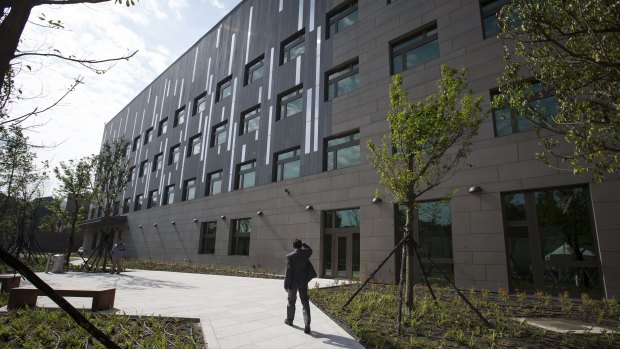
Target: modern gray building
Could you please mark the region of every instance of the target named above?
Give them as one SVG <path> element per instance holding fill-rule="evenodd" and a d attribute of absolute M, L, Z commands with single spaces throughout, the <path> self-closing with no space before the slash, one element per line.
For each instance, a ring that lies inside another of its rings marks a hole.
<path fill-rule="evenodd" d="M 453 0 L 244 0 L 105 125 L 103 142 L 123 137 L 132 143 L 128 152 L 132 171 L 125 190 L 118 200 L 120 233 L 128 243 L 130 255 L 145 258 L 243 266 L 283 273 L 285 256 L 294 238 L 302 239 L 315 249 L 311 260 L 322 278 L 364 278 L 384 259 L 399 238 L 399 210 L 384 191 L 381 202 L 372 202 L 379 178 L 368 162 L 367 140 L 379 141 L 388 128 L 386 117 L 389 108 L 388 87 L 395 73 L 401 74 L 411 99 L 421 99 L 435 91 L 441 64 L 468 68 L 468 79 L 475 94 L 484 97 L 486 109 L 503 67 L 503 50 L 495 16 L 505 1 Z M 439 268 L 452 277 L 460 288 L 528 290 L 540 289 L 556 294 L 563 291 L 620 297 L 620 180 L 616 177 L 594 186 L 588 177 L 562 172 L 537 161 L 534 154 L 542 149 L 531 125 L 507 109 L 493 110 L 481 127 L 466 165 L 451 179 L 423 197 L 417 220 L 424 267 L 435 277 Z M 396 280 L 397 259 L 391 258 L 376 277 L 387 282 Z M 84 248 L 91 248 L 95 242 L 95 229 L 85 235 Z M 540 94 L 538 102 L 553 104 L 553 95 Z M 450 201 L 440 199 L 457 189 Z M 437 264 L 427 264 L 429 255 Z"/>

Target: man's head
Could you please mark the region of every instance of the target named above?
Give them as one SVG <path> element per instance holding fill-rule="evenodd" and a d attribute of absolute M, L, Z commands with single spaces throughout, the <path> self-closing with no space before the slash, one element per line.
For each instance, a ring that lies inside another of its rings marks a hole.
<path fill-rule="evenodd" d="M 300 249 L 302 246 L 302 241 L 298 239 L 295 239 L 293 242 L 293 248 L 298 249 Z"/>

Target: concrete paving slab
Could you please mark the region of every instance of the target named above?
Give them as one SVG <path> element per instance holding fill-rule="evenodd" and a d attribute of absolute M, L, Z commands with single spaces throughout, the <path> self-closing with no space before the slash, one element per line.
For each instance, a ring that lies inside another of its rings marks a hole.
<path fill-rule="evenodd" d="M 113 274 L 70 272 L 55 274 L 38 273 L 39 277 L 53 287 L 74 288 L 94 287 L 99 288 L 116 287 L 115 309 L 107 312 L 132 315 L 152 315 L 199 318 L 209 349 L 249 348 L 343 348 L 364 349 L 362 345 L 311 303 L 312 325 L 312 334 L 304 334 L 300 302 L 298 301 L 298 313 L 293 326 L 288 326 L 283 322 L 286 315 L 286 297 L 282 280 L 154 271 L 132 270 L 119 275 Z M 90 298 L 68 298 L 70 303 L 79 308 L 89 309 L 91 304 Z M 338 284 L 337 280 L 315 279 L 309 285 L 330 286 Z M 58 308 L 48 297 L 39 297 L 37 305 L 41 307 Z M 30 286 L 29 282 L 25 281 L 23 286 Z"/>
<path fill-rule="evenodd" d="M 517 321 L 524 322 L 530 325 L 550 331 L 558 333 L 575 333 L 582 334 L 587 333 L 593 334 L 612 333 L 617 335 L 618 331 L 612 329 L 596 326 L 576 320 L 557 318 L 516 318 Z"/>

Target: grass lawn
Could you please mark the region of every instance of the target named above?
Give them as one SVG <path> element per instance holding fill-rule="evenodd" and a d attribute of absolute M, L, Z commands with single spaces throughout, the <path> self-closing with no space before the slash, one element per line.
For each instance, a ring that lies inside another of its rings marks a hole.
<path fill-rule="evenodd" d="M 312 289 L 310 293 L 311 300 L 320 308 L 345 325 L 357 336 L 363 344 L 371 348 L 494 348 L 620 348 L 620 333 L 584 334 L 561 334 L 530 326 L 514 319 L 519 317 L 536 318 L 548 317 L 578 320 L 594 325 L 620 331 L 620 307 L 615 300 L 593 300 L 585 296 L 580 300 L 570 299 L 566 296 L 555 298 L 545 294 L 528 295 L 524 294 L 510 295 L 501 289 L 499 293 L 468 291 L 464 293 L 495 328 L 489 329 L 475 316 L 451 288 L 434 287 L 438 302 L 433 301 L 427 288 L 420 285 L 416 286 L 414 304 L 410 317 L 404 310 L 401 335 L 396 335 L 397 301 L 397 286 L 374 284 L 366 287 L 344 311 L 341 307 L 356 289 L 358 285 L 349 285 L 325 289 Z"/>

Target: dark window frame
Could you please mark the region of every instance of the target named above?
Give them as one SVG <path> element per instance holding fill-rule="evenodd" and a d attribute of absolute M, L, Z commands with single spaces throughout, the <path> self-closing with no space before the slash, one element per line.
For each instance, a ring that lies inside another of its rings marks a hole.
<path fill-rule="evenodd" d="M 277 182 L 290 179 L 297 178 L 301 177 L 301 146 L 291 148 L 275 153 L 274 154 L 273 167 L 272 182 Z M 285 179 L 283 179 L 284 173 L 284 165 L 288 163 L 297 162 L 295 161 L 300 161 L 300 173 L 298 177 L 294 177 Z M 279 160 L 278 157 L 285 154 L 289 153 L 294 152 L 293 156 L 289 157 Z M 278 176 L 279 170 L 282 167 L 281 176 Z"/>
<path fill-rule="evenodd" d="M 134 205 L 134 212 L 137 211 L 141 210 L 143 206 L 144 194 L 138 194 L 137 196 L 136 194 Z"/>
<path fill-rule="evenodd" d="M 438 39 L 438 30 L 437 21 L 432 22 L 424 25 L 390 42 L 390 72 L 392 75 L 412 69 L 417 66 L 407 67 L 406 54 L 411 51 L 430 43 Z M 395 72 L 394 67 L 394 57 L 398 56 L 401 56 L 403 70 L 399 72 Z M 399 48 L 395 50 L 397 47 L 418 36 L 423 35 L 422 39 L 410 45 Z M 430 37 L 427 33 L 435 31 Z M 440 51 L 438 55 L 435 59 L 440 57 Z"/>
<path fill-rule="evenodd" d="M 360 146 L 360 130 L 353 130 L 355 131 L 350 131 L 337 135 L 329 137 L 324 139 L 323 171 L 331 171 L 339 169 L 338 165 L 337 156 L 337 152 L 342 150 L 356 146 Z M 351 138 L 346 142 L 328 147 L 329 142 L 336 139 L 344 138 L 349 137 Z M 333 169 L 328 170 L 328 152 L 334 152 L 333 161 Z M 355 134 L 359 135 L 357 139 L 355 139 Z M 357 164 L 361 163 L 361 153 L 360 156 L 360 162 Z M 361 152 L 361 146 L 360 149 Z"/>
<path fill-rule="evenodd" d="M 206 181 L 207 183 L 205 187 L 205 196 L 212 196 L 217 195 L 222 193 L 223 175 L 223 170 L 216 170 L 218 171 L 214 171 L 207 174 L 207 179 Z M 220 183 L 220 192 L 213 194 L 213 187 L 214 183 L 219 181 Z M 215 178 L 214 179 L 214 175 L 218 175 L 219 173 L 219 177 Z"/>
<path fill-rule="evenodd" d="M 226 120 L 224 121 L 219 123 L 213 126 L 212 127 L 211 137 L 210 142 L 210 148 L 223 144 L 225 144 L 228 137 L 228 121 Z M 219 138 L 219 135 L 223 133 L 227 135 L 224 139 L 224 142 L 220 143 L 216 143 Z"/>
<path fill-rule="evenodd" d="M 142 178 L 147 172 L 148 162 L 148 160 L 145 160 L 140 163 L 140 165 L 138 174 L 138 178 Z"/>
<path fill-rule="evenodd" d="M 179 143 L 175 145 L 171 147 L 170 146 L 168 161 L 168 165 L 171 165 L 176 164 L 180 161 L 181 157 L 181 143 Z M 175 160 L 175 151 L 177 155 L 178 154 L 176 161 Z"/>
<path fill-rule="evenodd" d="M 201 223 L 201 232 L 199 244 L 199 249 L 198 254 L 214 254 L 215 250 L 215 245 L 217 234 L 217 221 L 209 221 Z M 213 245 L 210 244 L 210 241 L 212 241 Z"/>
<path fill-rule="evenodd" d="M 152 126 L 145 131 L 145 134 L 144 143 L 142 144 L 146 145 L 151 142 L 153 138 L 153 133 L 154 129 Z"/>
<path fill-rule="evenodd" d="M 160 169 L 163 168 L 163 152 L 160 152 L 154 156 L 152 170 L 152 172 L 155 172 Z"/>
<path fill-rule="evenodd" d="M 158 123 L 158 137 L 163 135 L 167 133 L 168 125 L 167 126 L 168 119 L 167 117 L 163 119 Z M 162 129 L 163 127 L 163 131 Z"/>
<path fill-rule="evenodd" d="M 508 1 L 502 0 L 480 0 L 479 3 L 481 19 L 481 24 L 483 39 L 486 39 L 496 37 L 499 32 L 493 35 L 487 35 L 487 31 L 485 27 L 485 20 L 493 15 L 497 21 L 497 16 L 502 8 L 506 3 Z M 484 10 L 484 7 L 497 1 L 499 3 L 493 7 L 488 8 Z M 499 20 L 498 25 L 499 27 Z"/>
<path fill-rule="evenodd" d="M 132 152 L 135 152 L 137 150 L 138 146 L 140 143 L 141 136 L 139 134 L 138 136 L 134 138 L 132 148 Z"/>
<path fill-rule="evenodd" d="M 149 209 L 158 205 L 158 189 L 154 189 L 154 190 L 149 191 L 147 201 L 147 209 Z"/>
<path fill-rule="evenodd" d="M 199 111 L 199 106 L 201 103 L 199 102 L 204 101 L 205 111 L 206 109 L 207 98 L 206 97 L 207 93 L 206 91 L 194 98 L 194 101 L 192 109 L 192 116 L 196 115 Z"/>
<path fill-rule="evenodd" d="M 173 127 L 176 127 L 181 125 L 185 123 L 186 121 L 187 115 L 185 106 L 183 106 L 175 111 L 175 113 Z M 183 116 L 182 118 L 179 116 Z"/>
<path fill-rule="evenodd" d="M 162 205 L 167 205 L 174 204 L 175 200 L 175 184 L 171 184 L 164 187 L 164 196 L 162 201 Z M 170 200 L 170 194 L 172 194 L 172 203 Z"/>
<path fill-rule="evenodd" d="M 276 121 L 284 119 L 303 114 L 304 109 L 304 105 L 303 96 L 304 98 L 303 84 L 299 84 L 281 93 L 277 96 L 277 100 Z M 302 104 L 301 111 L 295 114 L 289 115 L 286 112 L 284 116 L 282 114 L 282 107 L 284 106 L 286 111 L 286 105 L 297 100 L 302 98 Z"/>
<path fill-rule="evenodd" d="M 251 235 L 252 229 L 251 222 L 251 218 L 240 218 L 232 220 L 231 225 L 231 230 L 229 246 L 229 255 L 249 256 L 250 249 Z M 240 239 L 248 239 L 248 251 L 239 251 Z M 249 231 L 245 232 L 241 232 L 241 221 L 249 221 Z"/>
<path fill-rule="evenodd" d="M 338 22 L 352 13 L 358 11 L 358 0 L 351 0 L 339 5 L 327 13 L 326 18 L 326 40 L 338 33 L 346 29 L 350 27 L 348 27 L 341 29 L 338 28 Z M 335 30 L 332 34 L 332 25 L 335 25 Z M 359 17 L 358 19 L 352 25 L 359 21 Z"/>
<path fill-rule="evenodd" d="M 135 178 L 135 174 L 136 166 L 131 166 L 128 171 L 126 183 L 128 183 L 132 182 Z"/>
<path fill-rule="evenodd" d="M 239 128 L 239 136 L 253 132 L 259 130 L 259 126 L 255 129 L 250 131 L 248 130 L 249 126 L 249 121 L 259 118 L 258 122 L 260 123 L 261 109 L 261 103 L 248 109 L 241 113 L 240 122 L 241 124 Z"/>
<path fill-rule="evenodd" d="M 262 54 L 256 58 L 248 63 L 245 67 L 244 72 L 244 86 L 245 86 L 264 77 L 264 71 L 265 65 L 264 58 L 264 54 Z M 263 69 L 263 75 L 257 78 L 253 78 L 255 72 L 259 70 L 259 69 Z"/>
<path fill-rule="evenodd" d="M 280 47 L 280 65 L 283 65 L 287 63 L 296 59 L 296 58 L 305 54 L 305 29 L 302 29 L 297 32 L 293 34 L 281 42 Z M 291 50 L 299 46 L 300 44 L 304 45 L 303 50 L 300 54 L 296 56 L 291 58 Z"/>
<path fill-rule="evenodd" d="M 337 83 L 348 78 L 352 77 L 357 74 L 359 74 L 359 62 L 358 57 L 334 68 L 330 70 L 325 73 L 325 101 L 329 101 L 341 95 L 338 94 Z M 334 91 L 334 96 L 330 98 L 330 87 L 335 84 L 336 87 Z M 343 95 L 354 91 L 359 89 L 359 84 L 355 89 L 345 92 Z M 336 77 L 330 78 L 330 76 L 336 74 Z"/>
<path fill-rule="evenodd" d="M 196 193 L 197 195 L 197 186 L 196 177 L 192 178 L 190 178 L 185 180 L 183 183 L 183 189 L 181 201 L 188 201 L 193 200 L 197 198 Z M 189 199 L 189 193 L 190 189 L 193 189 L 193 197 Z M 192 182 L 193 180 L 193 184 L 190 188 L 190 182 Z"/>
<path fill-rule="evenodd" d="M 131 198 L 124 198 L 123 203 L 122 214 L 125 214 L 130 212 L 131 202 Z"/>
<path fill-rule="evenodd" d="M 233 92 L 233 82 L 232 75 L 229 75 L 217 83 L 216 92 L 216 102 L 218 102 L 232 96 Z M 223 92 L 228 88 L 230 88 L 230 94 L 226 95 L 227 96 L 222 96 Z"/>
<path fill-rule="evenodd" d="M 236 167 L 235 184 L 234 189 L 237 190 L 251 188 L 256 186 L 256 176 L 257 168 L 256 159 L 251 160 L 247 161 L 237 164 Z M 254 173 L 254 185 L 247 187 L 241 187 L 243 183 L 242 178 L 245 174 Z M 253 164 L 253 166 L 249 169 L 241 170 L 242 166 Z"/>
<path fill-rule="evenodd" d="M 190 157 L 194 155 L 199 155 L 202 149 L 201 148 L 202 144 L 201 133 L 199 133 L 189 138 L 188 143 L 188 148 L 185 156 Z M 196 153 L 194 150 L 196 145 L 198 145 L 198 150 Z"/>

